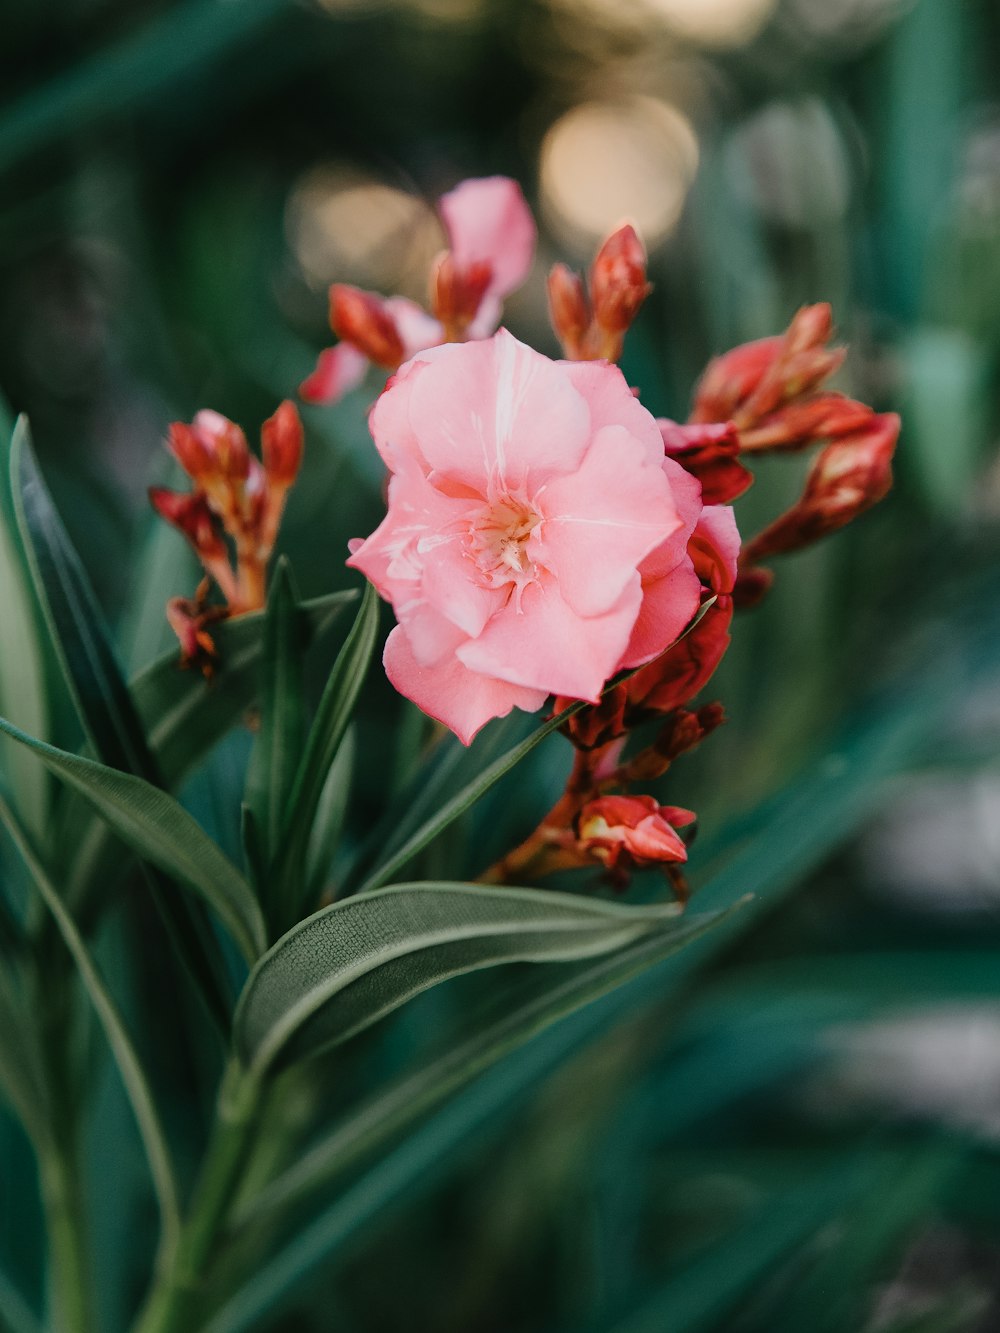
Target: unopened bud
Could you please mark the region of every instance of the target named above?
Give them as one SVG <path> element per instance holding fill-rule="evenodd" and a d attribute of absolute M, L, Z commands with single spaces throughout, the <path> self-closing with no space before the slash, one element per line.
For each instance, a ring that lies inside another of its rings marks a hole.
<path fill-rule="evenodd" d="M 636 866 L 684 862 L 687 858 L 686 846 L 675 830 L 690 824 L 697 818 L 693 812 L 676 807 L 662 807 L 650 796 L 603 796 L 590 801 L 581 809 L 577 822 L 579 849 L 612 870 Z"/>
<path fill-rule="evenodd" d="M 395 322 L 385 307 L 385 301 L 375 294 L 342 284 L 334 284 L 330 290 L 330 323 L 337 336 L 361 352 L 371 361 L 389 370 L 395 370 L 405 357 L 405 348 Z"/>
<path fill-rule="evenodd" d="M 214 410 L 204 409 L 196 414 L 191 424 L 191 431 L 198 439 L 204 452 L 211 460 L 208 476 L 237 482 L 247 476 L 250 456 L 245 434 L 238 425 Z M 201 481 L 205 478 L 194 478 Z"/>
<path fill-rule="evenodd" d="M 604 332 L 619 338 L 629 329 L 651 288 L 646 276 L 646 250 L 634 228 L 629 224 L 622 224 L 606 239 L 597 253 L 590 272 L 590 297 L 595 323 Z"/>
<path fill-rule="evenodd" d="M 431 308 L 443 327 L 448 341 L 459 341 L 476 316 L 493 276 L 493 265 L 484 259 L 461 264 L 450 251 L 445 251 L 433 263 L 430 278 L 430 294 Z"/>
<path fill-rule="evenodd" d="M 217 521 L 203 495 L 197 492 L 192 494 L 179 493 L 165 488 L 154 487 L 149 489 L 149 499 L 157 513 L 185 536 L 200 558 L 209 561 L 226 558 L 226 547 L 217 526 Z"/>
<path fill-rule="evenodd" d="M 263 462 L 268 481 L 271 485 L 286 488 L 294 482 L 300 466 L 303 447 L 303 429 L 299 415 L 293 403 L 285 399 L 271 417 L 264 422 L 261 431 Z"/>
<path fill-rule="evenodd" d="M 663 439 L 665 453 L 701 482 L 703 505 L 727 504 L 746 491 L 753 482 L 753 475 L 737 459 L 741 446 L 740 438 L 732 422 L 691 424 L 683 425 L 664 418 L 656 420 Z"/>
<path fill-rule="evenodd" d="M 742 559 L 750 566 L 773 555 L 793 551 L 810 544 L 845 525 L 884 497 L 890 489 L 892 480 L 891 462 L 900 429 L 900 418 L 894 414 L 872 416 L 867 427 L 827 446 L 814 462 L 799 502 L 755 538 L 744 550 Z"/>
<path fill-rule="evenodd" d="M 732 598 L 723 594 L 710 606 L 701 619 L 683 638 L 625 682 L 629 700 L 629 712 L 637 721 L 651 714 L 673 712 L 698 694 L 712 676 L 729 645 L 730 640 L 729 629 L 732 616 Z"/>
<path fill-rule="evenodd" d="M 789 451 L 800 450 L 819 442 L 850 434 L 865 426 L 874 415 L 873 409 L 840 393 L 828 392 L 797 402 L 792 402 L 760 420 L 756 426 L 739 434 L 739 440 L 744 451 L 784 450 Z"/>
<path fill-rule="evenodd" d="M 547 288 L 551 323 L 566 356 L 572 360 L 584 359 L 584 344 L 590 326 L 591 314 L 589 305 L 581 278 L 564 264 L 558 263 L 553 266 L 548 278 Z"/>

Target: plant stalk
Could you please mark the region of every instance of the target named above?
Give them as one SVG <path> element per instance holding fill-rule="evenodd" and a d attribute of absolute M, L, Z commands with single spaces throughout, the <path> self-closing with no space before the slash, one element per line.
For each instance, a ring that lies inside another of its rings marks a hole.
<path fill-rule="evenodd" d="M 262 1108 L 260 1082 L 234 1062 L 227 1069 L 220 1092 L 216 1122 L 189 1213 L 172 1260 L 166 1271 L 157 1277 L 146 1306 L 135 1327 L 137 1333 L 189 1333 L 204 1321 L 203 1300 L 210 1288 L 208 1279 L 217 1246 L 241 1184 Z"/>

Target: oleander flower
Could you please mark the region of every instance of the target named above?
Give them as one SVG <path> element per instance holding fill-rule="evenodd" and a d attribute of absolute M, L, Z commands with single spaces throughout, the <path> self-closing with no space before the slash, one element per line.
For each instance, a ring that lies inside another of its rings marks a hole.
<path fill-rule="evenodd" d="M 393 378 L 370 414 L 371 433 L 391 473 L 386 519 L 368 539 L 352 543 L 349 564 L 363 571 L 395 609 L 398 623 L 386 643 L 384 666 L 394 686 L 468 743 L 485 722 L 516 707 L 535 711 L 551 693 L 595 702 L 614 673 L 649 662 L 677 639 L 698 608 L 702 588 L 687 545 L 702 512 L 699 483 L 665 454 L 657 422 L 637 401 L 619 370 L 605 362 L 554 362 L 501 331 L 489 340 L 437 347 L 415 357 Z"/>

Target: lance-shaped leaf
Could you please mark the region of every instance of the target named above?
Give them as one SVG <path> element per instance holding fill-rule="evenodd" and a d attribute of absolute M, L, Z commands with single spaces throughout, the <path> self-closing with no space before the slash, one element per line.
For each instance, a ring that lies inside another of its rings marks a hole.
<path fill-rule="evenodd" d="M 368 584 L 354 623 L 325 686 L 294 781 L 284 818 L 280 856 L 271 866 L 275 879 L 274 895 L 278 922 L 295 921 L 300 913 L 308 847 L 324 786 L 349 724 L 374 651 L 378 625 L 378 598 L 373 587 Z"/>
<path fill-rule="evenodd" d="M 602 954 L 622 947 L 651 932 L 677 931 L 679 908 L 675 903 L 631 907 L 550 891 L 454 883 L 398 884 L 339 902 L 306 919 L 280 939 L 257 964 L 243 991 L 235 1019 L 235 1039 L 240 1059 L 260 1073 L 276 1062 L 286 1063 L 347 1039 L 423 991 L 451 977 L 504 962 L 572 960 Z"/>
<path fill-rule="evenodd" d="M 12 441 L 10 465 L 14 505 L 20 533 L 50 637 L 83 727 L 97 756 L 110 766 L 162 786 L 161 777 L 114 652 L 103 615 L 86 574 L 67 535 L 33 456 L 26 420 L 21 418 Z M 212 1013 L 225 1024 L 230 1003 L 224 965 L 202 905 L 182 900 L 151 871 L 148 883 L 167 932 Z"/>
<path fill-rule="evenodd" d="M 283 558 L 279 563 L 272 581 L 265 618 L 261 692 L 261 719 L 246 780 L 246 804 L 253 816 L 253 826 L 262 865 L 266 866 L 274 856 L 279 844 L 285 808 L 301 757 L 305 717 L 302 680 L 301 644 L 296 609 L 297 599 L 288 564 Z"/>
<path fill-rule="evenodd" d="M 173 789 L 206 752 L 239 719 L 257 696 L 259 667 L 264 651 L 264 612 L 246 614 L 213 627 L 212 634 L 218 649 L 219 667 L 208 682 L 197 672 L 181 670 L 176 650 L 163 655 L 138 673 L 130 683 L 132 698 L 164 778 L 164 784 Z M 359 598 L 354 589 L 300 602 L 297 615 L 304 650 L 309 648 L 329 629 L 344 608 Z"/>
<path fill-rule="evenodd" d="M 102 612 L 85 573 L 63 527 L 34 457 L 26 419 L 20 418 L 11 445 L 11 481 L 18 526 L 52 642 L 85 731 L 97 754 L 112 766 L 158 782 L 159 775 L 112 647 Z"/>
<path fill-rule="evenodd" d="M 30 737 L 0 717 L 0 730 L 33 750 L 56 776 L 79 792 L 137 855 L 197 892 L 214 908 L 248 961 L 253 961 L 262 950 L 265 936 L 262 916 L 250 885 L 190 814 L 170 795 L 139 778 L 78 755 L 74 755 Z"/>

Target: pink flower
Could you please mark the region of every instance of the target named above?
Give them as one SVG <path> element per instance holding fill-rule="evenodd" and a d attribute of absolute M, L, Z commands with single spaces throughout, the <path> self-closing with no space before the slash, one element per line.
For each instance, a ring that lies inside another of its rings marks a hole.
<path fill-rule="evenodd" d="M 553 362 L 501 331 L 489 340 L 437 348 L 417 356 L 393 378 L 371 413 L 371 432 L 391 474 L 387 517 L 373 535 L 353 544 L 349 564 L 363 571 L 394 607 L 399 624 L 387 640 L 384 663 L 392 684 L 467 743 L 486 722 L 515 708 L 537 710 L 551 693 L 596 702 L 610 676 L 653 659 L 676 639 L 698 609 L 701 585 L 686 547 L 702 510 L 699 483 L 665 455 L 659 429 L 616 368 L 602 362 Z"/>
<path fill-rule="evenodd" d="M 308 402 L 333 403 L 361 382 L 370 363 L 392 371 L 413 354 L 442 343 L 489 337 L 498 325 L 504 298 L 525 280 L 533 259 L 537 230 L 519 186 L 511 179 L 499 176 L 465 181 L 440 199 L 439 209 L 449 245 L 434 261 L 430 277 L 431 314 L 404 297 L 387 298 L 338 283 L 330 290 L 330 323 L 340 342 L 321 353 L 316 369 L 300 387 L 300 395 Z"/>

